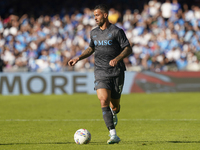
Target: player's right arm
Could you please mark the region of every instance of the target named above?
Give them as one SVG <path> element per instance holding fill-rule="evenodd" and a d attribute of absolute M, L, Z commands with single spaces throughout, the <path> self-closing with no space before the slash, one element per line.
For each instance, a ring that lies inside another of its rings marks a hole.
<path fill-rule="evenodd" d="M 69 66 L 73 66 L 79 61 L 88 57 L 92 54 L 93 54 L 94 50 L 94 48 L 90 47 L 89 47 L 85 50 L 84 50 L 82 54 L 78 57 L 74 58 L 70 60 L 69 60 L 68 64 Z"/>

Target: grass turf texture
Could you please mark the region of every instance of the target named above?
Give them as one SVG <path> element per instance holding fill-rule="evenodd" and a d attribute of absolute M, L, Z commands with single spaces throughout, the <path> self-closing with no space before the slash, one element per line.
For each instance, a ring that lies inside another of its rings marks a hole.
<path fill-rule="evenodd" d="M 79 94 L 75 95 L 51 95 L 47 96 L 43 95 L 19 96 L 0 96 L 0 149 L 5 150 L 34 150 L 38 149 L 43 150 L 101 150 L 113 149 L 114 150 L 163 150 L 188 150 L 192 149 L 196 150 L 200 148 L 200 112 L 199 114 L 200 99 L 199 101 L 200 93 L 160 93 L 158 94 L 136 94 L 122 95 L 121 106 L 121 111 L 118 115 L 119 122 L 116 128 L 118 135 L 121 139 L 120 144 L 107 145 L 106 141 L 109 139 L 108 132 L 103 120 L 100 105 L 96 95 Z M 76 130 L 81 128 L 85 128 L 89 130 L 92 136 L 92 139 L 90 143 L 86 145 L 77 145 L 74 141 L 73 137 Z"/>

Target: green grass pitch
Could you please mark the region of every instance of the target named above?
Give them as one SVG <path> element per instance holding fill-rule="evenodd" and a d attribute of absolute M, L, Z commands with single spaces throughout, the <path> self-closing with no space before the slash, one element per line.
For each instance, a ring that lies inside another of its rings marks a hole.
<path fill-rule="evenodd" d="M 0 150 L 188 150 L 192 149 L 196 150 L 200 149 L 200 93 L 157 93 L 153 94 L 132 94 L 122 95 L 121 104 L 121 111 L 118 115 L 119 122 L 116 128 L 118 136 L 122 139 L 119 144 L 109 145 L 105 142 L 109 139 L 107 129 L 102 118 L 102 114 L 99 101 L 96 95 L 79 94 L 71 95 L 42 95 L 20 96 L 0 96 Z M 73 137 L 76 130 L 81 128 L 85 128 L 89 130 L 92 136 L 91 143 L 84 145 L 77 145 L 74 141 Z"/>

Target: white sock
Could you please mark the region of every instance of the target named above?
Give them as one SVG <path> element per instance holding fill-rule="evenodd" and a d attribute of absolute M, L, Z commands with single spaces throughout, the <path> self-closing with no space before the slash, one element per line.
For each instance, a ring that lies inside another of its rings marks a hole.
<path fill-rule="evenodd" d="M 115 129 L 111 129 L 109 132 L 111 136 L 117 135 L 116 132 L 116 130 Z"/>

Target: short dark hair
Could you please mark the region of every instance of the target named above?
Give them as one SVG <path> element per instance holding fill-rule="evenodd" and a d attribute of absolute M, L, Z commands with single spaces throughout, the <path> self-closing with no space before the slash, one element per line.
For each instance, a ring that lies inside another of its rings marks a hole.
<path fill-rule="evenodd" d="M 99 9 L 105 13 L 109 14 L 108 13 L 108 10 L 109 12 L 107 5 L 103 4 L 99 4 L 101 5 L 97 5 L 94 9 L 94 10 Z"/>

